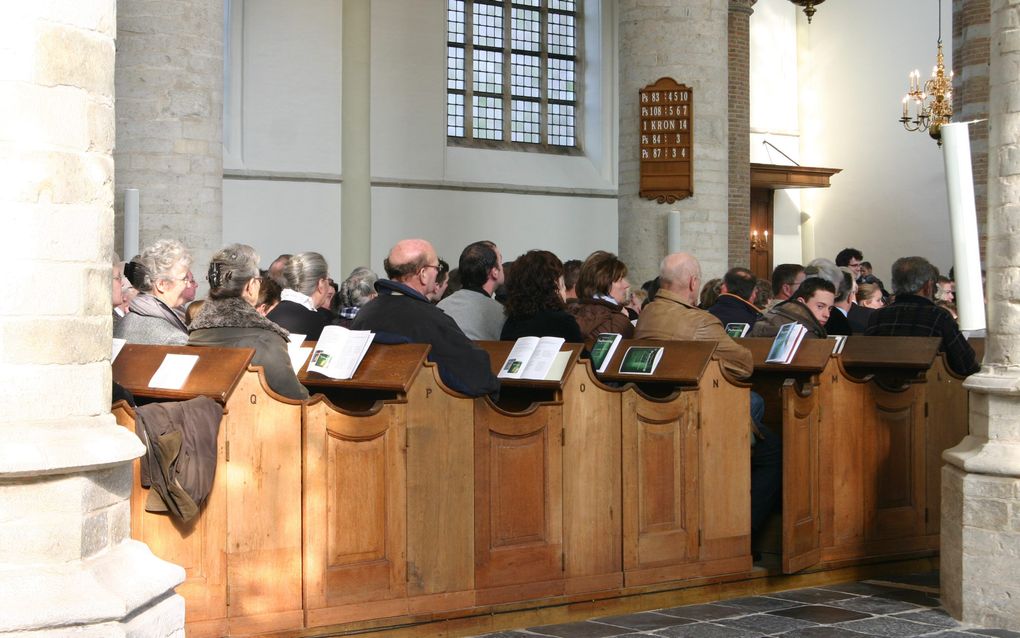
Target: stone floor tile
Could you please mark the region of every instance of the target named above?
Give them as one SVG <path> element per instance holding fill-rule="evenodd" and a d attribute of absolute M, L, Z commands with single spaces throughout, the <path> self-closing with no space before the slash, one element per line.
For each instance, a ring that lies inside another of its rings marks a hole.
<path fill-rule="evenodd" d="M 947 614 L 943 609 L 928 608 L 923 610 L 896 614 L 894 617 L 944 628 L 955 628 L 960 627 L 960 623 Z"/>
<path fill-rule="evenodd" d="M 746 630 L 769 636 L 791 631 L 797 629 L 819 625 L 808 621 L 765 613 L 713 621 L 717 624 Z"/>
<path fill-rule="evenodd" d="M 980 635 L 989 636 L 996 638 L 1020 638 L 1020 632 L 1004 629 L 987 628 L 989 629 L 967 629 L 968 632 Z"/>
<path fill-rule="evenodd" d="M 586 621 L 550 625 L 528 628 L 528 632 L 560 638 L 605 638 L 618 636 L 632 632 L 633 630 L 626 628 Z"/>
<path fill-rule="evenodd" d="M 915 604 L 887 598 L 871 596 L 834 601 L 830 605 L 848 609 L 878 615 L 892 614 L 901 612 L 916 611 L 925 609 Z"/>
<path fill-rule="evenodd" d="M 929 587 L 940 588 L 940 576 L 938 571 L 930 571 L 917 573 L 901 575 L 894 575 L 876 580 L 888 582 L 899 583 Z"/>
<path fill-rule="evenodd" d="M 870 618 L 869 614 L 863 613 L 841 608 L 821 605 L 808 605 L 795 608 L 766 612 L 770 614 L 814 622 L 821 624 L 832 624 Z"/>
<path fill-rule="evenodd" d="M 815 626 L 806 628 L 794 630 L 780 635 L 783 638 L 860 638 L 868 635 L 832 626 Z"/>
<path fill-rule="evenodd" d="M 759 612 L 770 611 L 802 605 L 803 603 L 797 601 L 775 598 L 768 596 L 755 596 L 721 601 L 724 604 L 745 608 L 750 611 Z"/>
<path fill-rule="evenodd" d="M 475 638 L 535 638 L 534 634 L 518 631 L 501 631 L 482 635 Z"/>
<path fill-rule="evenodd" d="M 874 636 L 882 636 L 892 638 L 915 636 L 933 632 L 933 626 L 917 623 L 888 616 L 880 616 L 841 624 L 840 627 Z"/>
<path fill-rule="evenodd" d="M 695 622 L 691 619 L 654 612 L 640 612 L 631 614 L 606 617 L 592 619 L 592 622 L 604 623 L 633 630 L 646 631 Z"/>
<path fill-rule="evenodd" d="M 659 613 L 666 614 L 699 621 L 710 621 L 730 617 L 744 615 L 748 614 L 748 609 L 724 604 L 713 603 L 705 604 L 691 605 L 658 610 Z"/>
<path fill-rule="evenodd" d="M 761 638 L 762 634 L 732 627 L 728 627 L 712 623 L 702 622 L 671 627 L 656 631 L 649 635 L 669 638 Z"/>
<path fill-rule="evenodd" d="M 817 604 L 830 602 L 854 597 L 855 594 L 819 588 L 804 589 L 788 591 L 770 594 L 770 597 L 807 603 Z"/>
<path fill-rule="evenodd" d="M 936 633 L 929 634 L 925 634 L 923 638 L 979 638 L 979 634 L 970 633 L 963 630 L 949 629 L 951 630 L 940 631 Z"/>
<path fill-rule="evenodd" d="M 918 591 L 905 589 L 899 590 L 895 590 L 875 595 L 878 597 L 908 602 L 927 607 L 940 607 L 940 602 L 937 597 L 927 593 Z"/>
<path fill-rule="evenodd" d="M 865 582 L 851 582 L 832 585 L 825 585 L 819 588 L 866 596 L 871 595 L 877 595 L 897 590 L 894 588 L 882 585 Z"/>

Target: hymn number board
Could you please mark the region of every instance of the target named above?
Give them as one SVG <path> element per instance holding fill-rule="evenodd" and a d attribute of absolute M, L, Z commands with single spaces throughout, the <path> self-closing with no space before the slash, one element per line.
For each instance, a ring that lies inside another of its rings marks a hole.
<path fill-rule="evenodd" d="M 640 127 L 640 197 L 654 199 L 661 203 L 671 203 L 693 195 L 693 166 L 692 162 L 693 106 L 692 90 L 670 78 L 662 78 L 640 90 Z"/>

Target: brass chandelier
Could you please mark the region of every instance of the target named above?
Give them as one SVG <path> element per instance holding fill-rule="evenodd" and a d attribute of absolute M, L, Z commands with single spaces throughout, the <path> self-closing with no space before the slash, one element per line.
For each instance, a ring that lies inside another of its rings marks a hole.
<path fill-rule="evenodd" d="M 941 145 L 941 127 L 949 122 L 953 114 L 952 97 L 952 86 L 953 72 L 946 73 L 942 47 L 941 0 L 939 0 L 939 35 L 937 43 L 937 53 L 936 64 L 933 68 L 931 77 L 922 84 L 920 80 L 920 73 L 916 69 L 909 74 L 909 90 L 902 100 L 902 114 L 899 120 L 907 131 L 928 131 L 929 135 Z"/>
<path fill-rule="evenodd" d="M 810 25 L 813 16 L 816 12 L 815 6 L 820 4 L 826 0 L 789 0 L 794 4 L 802 8 L 807 17 L 808 22 Z"/>

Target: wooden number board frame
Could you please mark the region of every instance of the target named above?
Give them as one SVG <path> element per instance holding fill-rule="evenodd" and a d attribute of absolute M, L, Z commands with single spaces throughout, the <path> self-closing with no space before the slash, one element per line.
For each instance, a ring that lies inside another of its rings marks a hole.
<path fill-rule="evenodd" d="M 640 198 L 656 199 L 658 203 L 670 203 L 689 197 L 693 194 L 693 89 L 670 78 L 663 78 L 639 90 Z"/>

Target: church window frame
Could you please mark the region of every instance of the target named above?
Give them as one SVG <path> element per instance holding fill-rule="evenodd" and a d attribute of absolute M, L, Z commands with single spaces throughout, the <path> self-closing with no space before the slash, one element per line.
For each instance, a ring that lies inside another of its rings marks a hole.
<path fill-rule="evenodd" d="M 447 0 L 447 139 L 449 145 L 562 154 L 581 154 L 581 89 L 583 50 L 582 0 Z"/>

